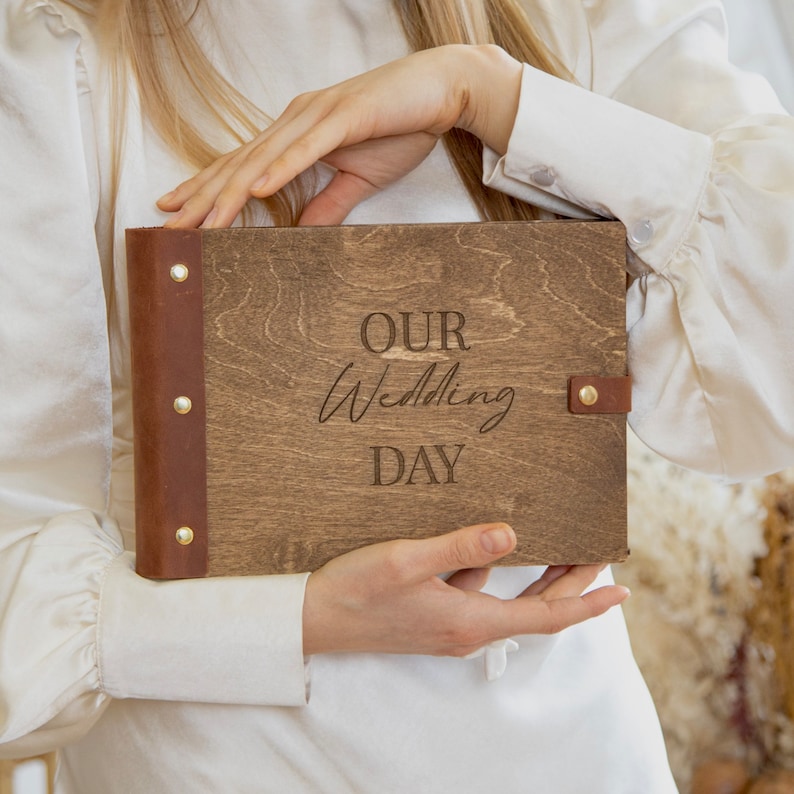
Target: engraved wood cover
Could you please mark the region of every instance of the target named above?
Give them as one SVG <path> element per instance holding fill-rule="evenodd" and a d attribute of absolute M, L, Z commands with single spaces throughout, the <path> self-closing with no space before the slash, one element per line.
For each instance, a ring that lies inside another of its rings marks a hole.
<path fill-rule="evenodd" d="M 575 414 L 569 409 L 568 380 L 575 376 L 598 376 L 600 389 L 612 379 L 625 384 L 625 232 L 617 222 L 532 222 L 173 231 L 160 229 L 127 231 L 133 336 L 138 570 L 154 577 L 268 573 L 310 570 L 354 547 L 393 537 L 422 537 L 476 522 L 505 520 L 516 529 L 520 546 L 503 564 L 583 563 L 626 559 L 625 413 L 600 413 L 598 401 Z M 180 414 L 174 409 L 179 396 L 190 399 L 190 411 Z M 182 546 L 175 533 L 188 526 L 193 541 Z M 187 278 L 172 274 L 174 263 L 186 265 Z"/>

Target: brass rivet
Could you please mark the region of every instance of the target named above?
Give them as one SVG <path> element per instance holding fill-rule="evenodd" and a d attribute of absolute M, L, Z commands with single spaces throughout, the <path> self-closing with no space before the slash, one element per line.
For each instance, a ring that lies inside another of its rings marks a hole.
<path fill-rule="evenodd" d="M 194 531 L 189 527 L 183 526 L 176 531 L 175 535 L 177 542 L 181 545 L 189 545 L 194 540 Z"/>
<path fill-rule="evenodd" d="M 581 403 L 586 406 L 592 406 L 598 401 L 599 397 L 597 389 L 591 385 L 585 385 L 578 391 L 578 398 Z"/>
<path fill-rule="evenodd" d="M 189 270 L 187 266 L 181 263 L 176 263 L 170 269 L 170 276 L 172 280 L 178 283 L 184 282 L 188 278 Z"/>
<path fill-rule="evenodd" d="M 192 402 L 189 397 L 184 396 L 180 396 L 175 399 L 173 404 L 174 410 L 178 413 L 183 415 L 189 413 L 192 408 Z"/>

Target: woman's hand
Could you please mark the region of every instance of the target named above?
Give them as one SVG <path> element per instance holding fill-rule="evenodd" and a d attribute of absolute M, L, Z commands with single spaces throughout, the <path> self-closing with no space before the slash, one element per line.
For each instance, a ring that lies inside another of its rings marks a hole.
<path fill-rule="evenodd" d="M 601 614 L 627 597 L 628 589 L 613 584 L 581 595 L 602 569 L 598 565 L 549 567 L 541 578 L 513 600 L 504 600 L 479 592 L 488 575 L 483 568 L 512 551 L 517 540 L 511 528 L 504 524 L 489 524 L 469 527 L 428 539 L 391 541 L 362 548 L 336 558 L 309 576 L 303 612 L 304 653 L 350 651 L 465 656 L 496 640 L 522 634 L 552 633 Z M 457 570 L 446 582 L 438 574 Z"/>
<path fill-rule="evenodd" d="M 516 113 L 522 65 L 496 46 L 449 45 L 415 53 L 328 88 L 296 97 L 277 120 L 249 143 L 223 157 L 158 201 L 159 208 L 176 214 L 164 225 L 171 227 L 224 227 L 230 225 L 251 196 L 268 197 L 320 160 L 338 169 L 332 181 L 308 204 L 301 219 L 301 224 L 332 224 L 341 222 L 359 202 L 405 175 L 425 159 L 442 135 L 454 126 L 470 131 L 496 151 L 504 153 Z"/>

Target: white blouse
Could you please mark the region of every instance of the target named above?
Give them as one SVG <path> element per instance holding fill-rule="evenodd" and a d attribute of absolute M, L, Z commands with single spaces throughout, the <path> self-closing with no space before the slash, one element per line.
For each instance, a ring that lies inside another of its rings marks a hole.
<path fill-rule="evenodd" d="M 84 18 L 57 0 L 5 0 L 0 21 L 0 401 L 0 755 L 18 756 L 63 744 L 59 791 L 78 794 L 190 791 L 272 792 L 461 792 L 551 790 L 557 794 L 674 792 L 653 707 L 633 660 L 619 609 L 554 637 L 521 636 L 502 679 L 487 684 L 479 660 L 338 653 L 304 660 L 300 641 L 304 575 L 152 583 L 133 573 L 131 428 L 123 229 L 164 222 L 153 201 L 190 174 L 152 134 L 132 97 L 125 124 L 126 142 L 115 217 L 109 215 L 111 173 L 110 108 L 95 41 Z M 527 0 L 528 10 L 580 84 L 568 84 L 526 66 L 519 112 L 506 156 L 485 155 L 484 181 L 554 211 L 619 218 L 627 228 L 633 280 L 628 297 L 630 364 L 635 386 L 631 424 L 648 445 L 681 463 L 728 479 L 759 475 L 794 463 L 794 360 L 786 351 L 794 332 L 794 126 L 764 80 L 739 73 L 727 63 L 723 15 L 715 0 Z M 388 0 L 210 0 L 192 22 L 233 83 L 273 116 L 298 92 L 346 78 L 408 51 Z M 349 223 L 476 220 L 475 211 L 440 148 L 418 170 L 353 211 Z M 510 598 L 538 576 L 538 569 L 496 569 L 487 591 Z"/>

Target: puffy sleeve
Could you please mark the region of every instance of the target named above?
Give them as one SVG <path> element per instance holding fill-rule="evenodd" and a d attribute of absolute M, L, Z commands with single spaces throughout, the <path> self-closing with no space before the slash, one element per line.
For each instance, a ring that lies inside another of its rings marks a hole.
<path fill-rule="evenodd" d="M 626 225 L 632 281 L 627 298 L 630 368 L 635 386 L 630 424 L 648 445 L 675 462 L 731 481 L 759 476 L 794 464 L 794 361 L 787 351 L 794 331 L 794 314 L 789 305 L 794 286 L 794 126 L 765 80 L 739 71 L 728 62 L 725 21 L 720 3 L 709 0 L 593 0 L 571 4 L 585 17 L 591 61 L 586 64 L 587 85 L 570 84 L 525 66 L 519 112 L 505 157 L 485 156 L 485 181 L 492 186 L 559 210 L 616 218 Z"/>
<path fill-rule="evenodd" d="M 301 640 L 301 615 L 305 576 L 262 577 L 155 583 L 134 575 L 132 556 L 124 552 L 118 527 L 106 514 L 112 433 L 106 305 L 94 226 L 97 209 L 96 166 L 91 153 L 91 99 L 79 35 L 47 1 L 5 2 L 0 19 L 0 195 L 3 201 L 0 216 L 0 756 L 20 756 L 74 741 L 92 726 L 111 696 L 236 703 L 295 705 L 305 703 L 306 692 Z"/>

